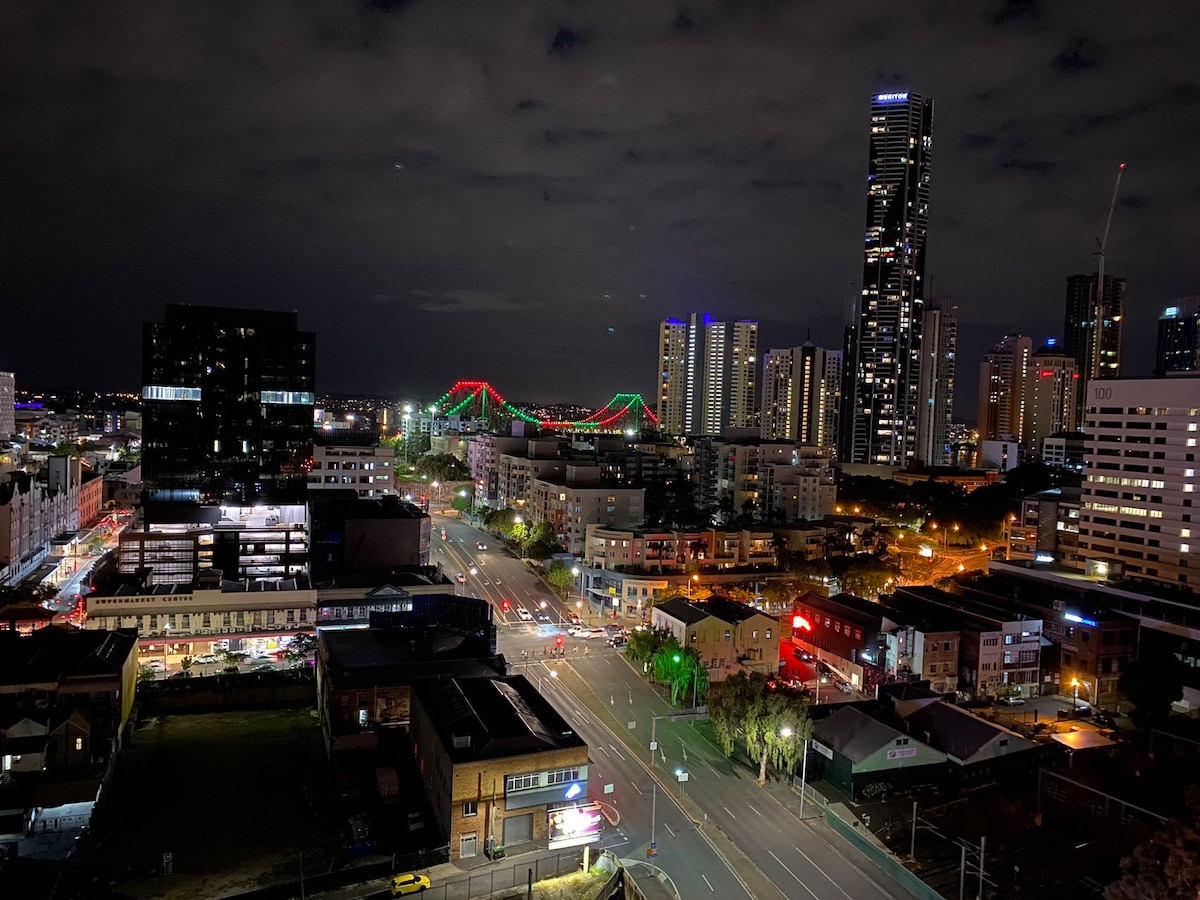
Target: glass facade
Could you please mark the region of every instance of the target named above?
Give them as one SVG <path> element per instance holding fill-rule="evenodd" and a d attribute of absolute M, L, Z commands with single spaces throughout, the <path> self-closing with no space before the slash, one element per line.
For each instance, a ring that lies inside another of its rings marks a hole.
<path fill-rule="evenodd" d="M 853 351 L 852 420 L 844 426 L 844 460 L 855 463 L 901 466 L 916 454 L 917 443 L 925 255 L 931 175 L 933 101 L 911 92 L 878 93 L 872 100 L 863 276 Z"/>
<path fill-rule="evenodd" d="M 143 398 L 145 403 L 143 466 L 149 501 L 180 501 L 239 504 L 304 502 L 306 487 L 305 462 L 311 453 L 315 370 L 315 334 L 298 330 L 296 313 L 178 305 L 169 305 L 165 321 L 145 324 L 143 340 Z"/>

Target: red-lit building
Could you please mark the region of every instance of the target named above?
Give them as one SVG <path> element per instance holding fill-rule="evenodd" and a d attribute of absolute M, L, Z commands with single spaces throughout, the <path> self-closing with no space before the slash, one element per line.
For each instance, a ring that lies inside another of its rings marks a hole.
<path fill-rule="evenodd" d="M 852 685 L 860 688 L 864 683 L 863 663 L 877 666 L 886 650 L 886 637 L 884 633 L 885 608 L 876 603 L 844 593 L 828 598 L 809 591 L 793 603 L 792 626 L 793 643 L 816 657 Z"/>

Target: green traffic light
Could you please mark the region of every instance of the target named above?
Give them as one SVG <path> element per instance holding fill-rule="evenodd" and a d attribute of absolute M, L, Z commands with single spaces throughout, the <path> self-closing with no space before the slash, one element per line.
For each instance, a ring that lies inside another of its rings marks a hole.
<path fill-rule="evenodd" d="M 681 662 L 681 657 L 678 653 L 673 656 L 673 661 L 677 663 Z"/>

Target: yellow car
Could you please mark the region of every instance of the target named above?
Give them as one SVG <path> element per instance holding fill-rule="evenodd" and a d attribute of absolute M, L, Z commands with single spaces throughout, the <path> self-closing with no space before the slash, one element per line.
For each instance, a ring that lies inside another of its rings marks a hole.
<path fill-rule="evenodd" d="M 432 886 L 429 877 L 414 873 L 407 873 L 393 876 L 391 891 L 392 896 L 423 892 Z"/>

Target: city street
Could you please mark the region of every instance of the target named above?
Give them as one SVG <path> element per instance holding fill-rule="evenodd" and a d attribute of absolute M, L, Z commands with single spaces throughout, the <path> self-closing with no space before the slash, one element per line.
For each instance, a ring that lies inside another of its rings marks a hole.
<path fill-rule="evenodd" d="M 542 651 L 553 647 L 558 627 L 525 622 L 500 608 L 501 601 L 520 602 L 532 611 L 545 599 L 554 618 L 568 610 L 508 551 L 477 551 L 475 542 L 492 540 L 464 523 L 435 516 L 435 535 L 445 523 L 448 540 L 440 549 L 440 560 L 451 576 L 460 570 L 468 575 L 466 591 L 486 598 L 496 607 L 500 649 L 516 671 L 525 673 L 589 742 L 593 767 L 589 795 L 610 804 L 620 816 L 619 825 L 605 834 L 604 847 L 626 858 L 645 859 L 650 840 L 650 811 L 657 782 L 656 861 L 675 882 L 682 897 L 699 890 L 701 896 L 764 896 L 770 882 L 781 896 L 855 900 L 901 896 L 896 889 L 882 890 L 864 872 L 881 879 L 869 862 L 830 831 L 814 809 L 799 822 L 798 796 L 781 783 L 758 786 L 753 773 L 727 759 L 688 722 L 668 720 L 672 708 L 604 641 L 564 637 L 564 657 L 547 660 Z M 728 866 L 719 864 L 715 848 L 673 800 L 684 794 L 703 828 L 725 834 L 745 859 L 725 859 L 742 876 L 740 885 Z M 659 746 L 653 762 L 654 783 L 648 771 L 652 730 Z M 749 860 L 760 873 L 745 872 Z M 613 794 L 603 794 L 605 784 L 613 784 Z M 677 771 L 688 773 L 686 782 L 679 781 Z"/>

